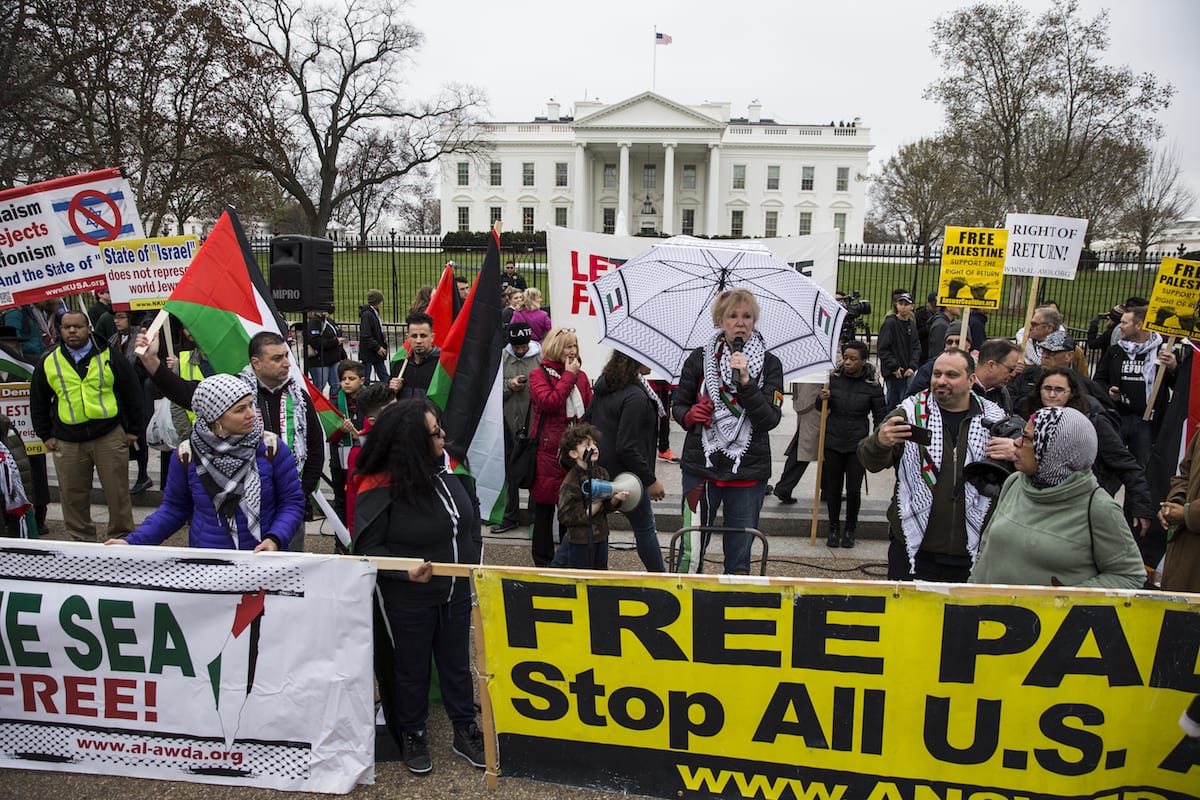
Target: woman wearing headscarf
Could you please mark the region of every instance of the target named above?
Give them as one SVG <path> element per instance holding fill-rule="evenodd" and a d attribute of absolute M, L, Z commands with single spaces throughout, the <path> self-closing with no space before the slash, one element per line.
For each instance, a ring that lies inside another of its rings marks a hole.
<path fill-rule="evenodd" d="M 772 470 L 769 433 L 780 422 L 783 397 L 783 371 L 780 359 L 768 352 L 763 337 L 755 328 L 759 315 L 758 301 L 748 289 L 736 288 L 721 294 L 712 306 L 713 333 L 704 345 L 694 350 L 685 361 L 672 403 L 672 417 L 687 430 L 681 461 L 685 516 L 698 509 L 701 525 L 713 526 L 719 508 L 724 507 L 724 526 L 757 528 L 765 489 Z M 744 533 L 723 534 L 724 571 L 729 574 L 745 574 L 749 572 L 752 535 Z"/>
<path fill-rule="evenodd" d="M 592 399 L 592 389 L 587 375 L 582 371 L 577 337 L 573 329 L 554 327 L 542 342 L 542 363 L 529 373 L 528 382 L 533 414 L 530 430 L 537 432 L 538 442 L 535 475 L 530 494 L 534 507 L 534 525 L 532 533 L 532 558 L 536 566 L 550 566 L 555 554 L 556 509 L 561 484 L 567 472 L 559 461 L 559 446 L 566 428 L 581 420 Z"/>
<path fill-rule="evenodd" d="M 1070 407 L 1086 415 L 1094 427 L 1097 437 L 1097 451 L 1092 470 L 1100 486 L 1113 496 L 1124 486 L 1124 507 L 1127 515 L 1144 535 L 1156 510 L 1153 506 L 1145 470 L 1137 461 L 1124 444 L 1119 433 L 1120 421 L 1115 412 L 1106 408 L 1097 398 L 1091 396 L 1073 368 L 1051 367 L 1040 372 L 1024 402 L 1022 413 L 1026 418 L 1045 407 Z"/>
<path fill-rule="evenodd" d="M 378 583 L 394 647 L 392 682 L 380 682 L 388 724 L 398 735 L 405 764 L 415 774 L 427 774 L 432 768 L 426 735 L 431 659 L 436 663 L 444 708 L 454 728 L 453 750 L 477 767 L 485 767 L 482 736 L 475 721 L 473 686 L 469 660 L 471 609 L 469 581 L 466 577 L 433 576 L 430 562 L 478 564 L 481 556 L 480 512 L 471 479 L 447 470 L 445 434 L 430 402 L 414 397 L 386 407 L 378 417 L 355 465 L 356 494 L 353 541 L 354 554 L 422 559 L 425 563 L 409 571 L 380 571 Z"/>
<path fill-rule="evenodd" d="M 587 414 L 590 422 L 602 432 L 604 445 L 598 448 L 598 463 L 611 477 L 623 472 L 635 473 L 645 489 L 638 504 L 625 512 L 634 533 L 638 554 L 646 570 L 652 572 L 663 572 L 664 568 L 651 501 L 663 499 L 666 490 L 655 472 L 659 420 L 665 417 L 666 411 L 658 395 L 646 380 L 649 368 L 619 351 L 613 351 L 593 389 L 593 400 Z"/>
<path fill-rule="evenodd" d="M 1098 447 L 1095 429 L 1085 415 L 1070 407 L 1047 407 L 1034 412 L 1017 443 L 1016 471 L 1006 481 L 982 536 L 980 553 L 970 578 L 971 583 L 1050 585 L 1136 589 L 1145 583 L 1145 568 L 1119 505 L 1098 484 L 1090 468 Z"/>
<path fill-rule="evenodd" d="M 204 379 L 196 388 L 191 404 L 197 418 L 189 438 L 177 448 L 171 461 L 161 506 L 124 539 L 110 539 L 107 544 L 159 544 L 188 523 L 191 547 L 264 551 L 285 550 L 303 520 L 305 502 L 293 456 L 285 444 L 273 435 L 264 433 L 253 398 L 244 381 L 233 375 L 220 374 Z"/>

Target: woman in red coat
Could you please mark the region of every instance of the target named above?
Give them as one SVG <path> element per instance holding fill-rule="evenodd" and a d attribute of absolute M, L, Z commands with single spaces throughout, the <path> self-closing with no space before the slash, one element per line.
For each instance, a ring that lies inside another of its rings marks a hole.
<path fill-rule="evenodd" d="M 592 392 L 588 378 L 581 368 L 577 339 L 574 329 L 555 327 L 542 340 L 542 363 L 529 374 L 529 387 L 533 411 L 532 429 L 538 433 L 538 447 L 535 476 L 530 492 L 534 507 L 534 524 L 532 534 L 532 557 L 536 566 L 549 566 L 553 558 L 555 547 L 556 509 L 560 486 L 567 472 L 558 462 L 559 444 L 567 427 L 578 422 L 591 402 Z"/>

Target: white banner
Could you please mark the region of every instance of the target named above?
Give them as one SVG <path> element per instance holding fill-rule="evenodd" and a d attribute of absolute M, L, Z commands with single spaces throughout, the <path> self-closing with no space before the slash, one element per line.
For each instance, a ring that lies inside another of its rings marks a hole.
<path fill-rule="evenodd" d="M 608 270 L 614 269 L 658 243 L 662 239 L 619 236 L 552 227 L 547 230 L 547 247 L 551 316 L 554 325 L 576 328 L 584 370 L 592 380 L 598 377 L 612 349 L 598 343 L 600 334 L 587 292 L 587 284 Z M 836 289 L 838 233 L 834 231 L 799 237 L 756 239 L 779 258 L 792 265 L 832 294 Z"/>
<path fill-rule="evenodd" d="M 51 297 L 104 288 L 107 282 L 98 247 L 103 242 L 127 238 L 142 238 L 144 234 L 131 189 L 118 169 L 109 169 L 0 191 L 0 308 L 36 302 Z"/>
<path fill-rule="evenodd" d="M 1004 227 L 1009 231 L 1004 267 L 1004 275 L 1029 276 L 1074 280 L 1089 220 L 1055 216 L 1027 214 L 1007 214 Z"/>
<path fill-rule="evenodd" d="M 106 271 L 113 310 L 136 311 L 161 308 L 169 297 L 199 248 L 199 237 L 189 235 L 143 239 L 133 239 L 102 243 L 99 249 Z"/>
<path fill-rule="evenodd" d="M 37 435 L 33 428 L 29 403 L 30 383 L 24 382 L 0 383 L 0 413 L 8 417 L 24 444 L 26 453 L 30 455 L 46 454 L 45 444 Z"/>
<path fill-rule="evenodd" d="M 120 547 L 60 542 L 9 540 L 0 551 L 0 619 L 0 767 L 121 775 L 289 790 L 345 793 L 374 779 L 374 732 L 371 596 L 376 570 L 370 562 L 301 554 L 258 554 L 196 549 Z"/>

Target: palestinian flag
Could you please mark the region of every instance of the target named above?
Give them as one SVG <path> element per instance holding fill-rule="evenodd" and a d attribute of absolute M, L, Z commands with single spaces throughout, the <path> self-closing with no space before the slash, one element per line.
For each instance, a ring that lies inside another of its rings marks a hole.
<path fill-rule="evenodd" d="M 340 425 L 345 418 L 331 400 L 312 383 L 308 376 L 304 374 L 303 379 L 306 390 L 313 401 L 316 413 L 327 441 L 336 441 L 341 439 L 344 434 L 340 429 Z"/>
<path fill-rule="evenodd" d="M 482 268 L 457 318 L 442 341 L 439 364 L 429 387 L 428 396 L 443 412 L 443 423 L 448 441 L 466 448 L 483 515 L 488 522 L 499 522 L 503 515 L 505 499 L 505 461 L 503 428 L 501 359 L 503 343 L 500 288 L 501 268 L 498 232 L 493 231 Z"/>
<path fill-rule="evenodd" d="M 454 315 L 454 306 L 453 299 L 458 296 L 452 264 L 447 264 L 431 296 L 430 302 L 425 312 L 433 318 L 433 346 L 440 346 L 449 334 L 453 323 Z M 391 358 L 392 365 L 405 361 L 410 353 L 410 345 L 407 339 Z"/>
<path fill-rule="evenodd" d="M 188 328 L 216 371 L 237 375 L 249 362 L 248 347 L 250 339 L 259 332 L 272 331 L 287 338 L 287 331 L 277 312 L 260 268 L 233 210 L 227 208 L 185 272 L 164 306 L 165 310 L 177 317 Z"/>
<path fill-rule="evenodd" d="M 7 373 L 9 381 L 25 381 L 29 380 L 33 372 L 34 366 L 4 349 L 0 348 L 0 372 Z"/>

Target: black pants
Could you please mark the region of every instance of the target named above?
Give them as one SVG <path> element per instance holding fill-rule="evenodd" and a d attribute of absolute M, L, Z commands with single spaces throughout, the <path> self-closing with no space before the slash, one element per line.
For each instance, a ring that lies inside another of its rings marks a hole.
<path fill-rule="evenodd" d="M 790 496 L 801 479 L 810 461 L 798 461 L 796 456 L 798 445 L 798 430 L 785 450 L 785 460 L 783 470 L 774 488 L 774 493 L 779 496 Z"/>
<path fill-rule="evenodd" d="M 544 504 L 532 500 L 534 511 L 534 524 L 532 534 L 532 557 L 536 566 L 548 566 L 552 561 L 555 555 L 556 546 L 554 532 L 557 515 L 557 504 Z"/>
<path fill-rule="evenodd" d="M 824 451 L 823 486 L 830 523 L 840 520 L 843 485 L 846 493 L 846 528 L 855 528 L 861 504 L 861 489 L 864 478 L 865 471 L 855 452 L 843 453 L 827 449 Z"/>
<path fill-rule="evenodd" d="M 426 607 L 413 607 L 403 601 L 403 594 L 384 588 L 385 607 L 395 644 L 393 699 L 389 722 L 393 721 L 400 730 L 414 732 L 424 729 L 428 718 L 431 669 L 431 657 L 436 664 L 443 705 L 452 724 L 457 726 L 473 721 L 475 717 L 474 697 L 469 658 L 471 607 L 469 593 L 462 592 L 448 602 Z"/>
<path fill-rule="evenodd" d="M 888 580 L 912 580 L 916 579 L 934 582 L 965 583 L 970 579 L 971 563 L 969 556 L 952 556 L 918 551 L 915 556 L 916 572 L 911 571 L 904 540 L 901 534 L 891 540 L 888 555 Z"/>

